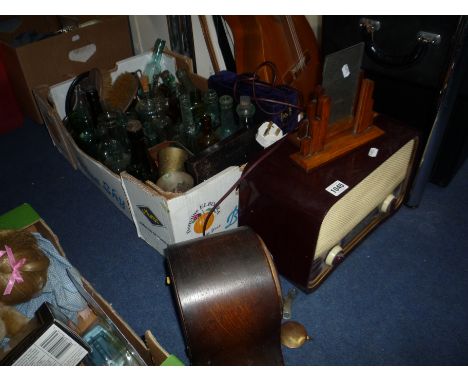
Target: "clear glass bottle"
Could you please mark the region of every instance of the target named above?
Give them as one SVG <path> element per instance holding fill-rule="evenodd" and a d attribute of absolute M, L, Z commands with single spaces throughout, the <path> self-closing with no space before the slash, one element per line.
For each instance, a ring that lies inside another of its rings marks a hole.
<path fill-rule="evenodd" d="M 181 85 L 181 92 L 189 95 L 189 96 L 195 92 L 196 88 L 185 69 L 178 69 L 176 72 L 176 76 L 178 80 Z"/>
<path fill-rule="evenodd" d="M 219 120 L 219 115 L 218 96 L 215 90 L 213 89 L 208 89 L 206 93 L 204 95 L 203 99 L 205 110 L 205 112 L 209 114 L 210 115 L 213 128 L 216 129 L 218 128 L 220 123 Z"/>
<path fill-rule="evenodd" d="M 167 69 L 161 73 L 161 78 L 164 84 L 168 89 L 168 93 L 167 97 L 168 101 L 168 107 L 166 111 L 167 114 L 171 119 L 174 123 L 178 123 L 181 117 L 180 113 L 179 98 L 181 93 L 180 91 L 180 87 L 175 78 Z"/>
<path fill-rule="evenodd" d="M 99 132 L 100 130 L 103 135 L 98 146 L 98 156 L 100 161 L 114 173 L 118 174 L 126 169 L 130 163 L 131 157 L 125 128 L 122 122 L 121 116 L 116 112 L 110 111 L 106 111 L 98 117 Z"/>
<path fill-rule="evenodd" d="M 156 116 L 153 121 L 156 129 L 157 133 L 162 141 L 167 140 L 171 140 L 175 138 L 176 132 L 175 126 L 172 122 L 171 118 L 167 115 L 168 109 L 168 103 L 166 98 L 162 97 L 155 98 L 155 104 Z"/>
<path fill-rule="evenodd" d="M 179 101 L 181 116 L 182 121 L 179 128 L 180 136 L 181 143 L 192 152 L 196 152 L 196 140 L 199 130 L 195 124 L 192 112 L 190 97 L 188 94 L 184 93 L 179 96 Z"/>
<path fill-rule="evenodd" d="M 80 85 L 77 85 L 74 90 L 74 95 L 75 103 L 71 113 L 67 117 L 67 127 L 77 145 L 86 153 L 96 159 L 98 152 L 98 140 L 87 100 L 85 92 L 82 89 Z"/>
<path fill-rule="evenodd" d="M 157 126 L 156 122 L 157 118 L 157 114 L 155 100 L 150 96 L 149 91 L 149 86 L 148 79 L 144 74 L 140 79 L 142 87 L 143 93 L 142 97 L 139 100 L 135 108 L 136 113 L 137 112 L 139 120 L 142 122 L 144 134 L 147 146 L 151 147 L 161 142 L 165 139 L 165 135 L 161 137 L 161 133 L 157 131 Z"/>
<path fill-rule="evenodd" d="M 205 108 L 200 90 L 196 89 L 195 90 L 190 96 L 192 114 L 194 121 L 195 125 L 199 125 L 202 117 L 205 113 Z"/>
<path fill-rule="evenodd" d="M 118 110 L 105 109 L 98 117 L 98 121 L 96 130 L 99 138 L 101 140 L 107 135 L 109 128 L 114 130 L 113 134 L 120 142 L 124 148 L 128 151 L 129 143 L 126 131 L 127 118 L 126 115 Z"/>
<path fill-rule="evenodd" d="M 255 106 L 251 102 L 250 96 L 240 96 L 240 101 L 236 109 L 237 114 L 239 118 L 239 128 L 253 128 L 253 117 L 255 113 Z"/>
<path fill-rule="evenodd" d="M 197 137 L 197 147 L 198 151 L 202 151 L 210 146 L 211 146 L 219 141 L 219 138 L 212 127 L 211 118 L 209 114 L 204 114 L 201 118 L 200 123 L 201 121 L 201 130 Z"/>
<path fill-rule="evenodd" d="M 127 168 L 127 172 L 142 181 L 150 180 L 154 182 L 157 180 L 155 174 L 150 158 L 146 144 L 142 126 L 140 120 L 129 120 L 127 124 L 127 133 L 130 144 L 131 158 L 130 164 Z"/>
<path fill-rule="evenodd" d="M 235 121 L 234 115 L 233 104 L 233 98 L 229 95 L 224 95 L 219 98 L 220 112 L 220 126 L 217 131 L 217 133 L 220 139 L 224 139 L 232 134 L 237 130 L 238 130 L 238 126 Z"/>
<path fill-rule="evenodd" d="M 151 80 L 151 87 L 156 87 L 158 82 L 154 83 L 153 82 L 156 77 L 161 71 L 161 62 L 166 41 L 158 38 L 155 42 L 152 55 L 150 60 L 147 64 L 144 69 L 144 73 L 147 77 L 150 82 Z"/>

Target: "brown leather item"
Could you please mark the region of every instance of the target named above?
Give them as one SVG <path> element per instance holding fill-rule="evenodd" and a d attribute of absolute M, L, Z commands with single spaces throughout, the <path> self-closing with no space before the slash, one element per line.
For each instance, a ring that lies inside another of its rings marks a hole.
<path fill-rule="evenodd" d="M 302 92 L 304 103 L 307 103 L 311 92 L 320 81 L 321 66 L 318 46 L 315 35 L 305 16 L 269 16 L 265 15 L 259 16 L 239 16 L 229 15 L 224 17 L 232 31 L 234 39 L 236 69 L 237 73 L 253 72 L 262 62 L 271 61 L 277 66 L 280 77 L 278 83 L 293 87 Z M 267 82 L 271 82 L 271 74 L 265 67 L 260 74 L 262 79 Z"/>
<path fill-rule="evenodd" d="M 277 150 L 258 165 L 241 184 L 239 200 L 239 226 L 249 225 L 265 242 L 272 254 L 279 272 L 306 292 L 312 291 L 335 267 L 340 260 L 375 227 L 394 212 L 401 204 L 406 194 L 418 140 L 416 133 L 407 126 L 379 115 L 373 122 L 386 133 L 345 155 L 308 172 L 294 163 L 290 158 L 291 154 L 297 152 L 297 146 L 286 138 Z M 343 182 L 344 191 L 336 196 L 325 189 L 337 181 Z M 335 245 L 342 247 L 343 251 L 338 253 L 333 261 L 333 255 L 326 261 Z M 372 156 L 371 148 L 379 149 L 376 156 Z M 386 199 L 393 194 L 394 198 Z"/>
<path fill-rule="evenodd" d="M 188 356 L 193 365 L 284 365 L 281 349 L 281 333 L 282 301 L 279 280 L 271 256 L 260 238 L 249 227 L 241 227 L 232 230 L 172 245 L 165 250 L 170 277 L 178 307 L 187 347 Z"/>

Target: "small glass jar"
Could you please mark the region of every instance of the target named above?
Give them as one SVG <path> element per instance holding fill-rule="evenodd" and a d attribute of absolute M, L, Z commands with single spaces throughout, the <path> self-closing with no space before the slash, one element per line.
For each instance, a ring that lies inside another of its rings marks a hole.
<path fill-rule="evenodd" d="M 237 106 L 236 111 L 239 118 L 239 128 L 253 128 L 253 117 L 255 113 L 255 106 L 251 102 L 250 96 L 240 96 L 240 102 Z"/>

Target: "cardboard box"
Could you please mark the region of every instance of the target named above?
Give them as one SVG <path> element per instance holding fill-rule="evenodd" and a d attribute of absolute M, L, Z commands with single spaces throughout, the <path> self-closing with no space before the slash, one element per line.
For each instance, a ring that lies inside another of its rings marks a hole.
<path fill-rule="evenodd" d="M 145 332 L 145 342 L 137 335 L 111 306 L 100 294 L 96 292 L 92 286 L 86 279 L 82 278 L 84 288 L 89 293 L 99 306 L 112 321 L 131 344 L 148 365 L 183 365 L 178 358 L 168 353 L 157 341 L 150 331 Z M 32 232 L 38 232 L 53 244 L 60 254 L 65 257 L 65 253 L 59 242 L 58 238 L 44 221 L 29 204 L 24 204 L 0 216 L 0 229 L 18 229 L 25 228 Z"/>
<path fill-rule="evenodd" d="M 72 80 L 49 87 L 40 87 L 35 90 L 37 101 L 54 144 L 75 168 L 79 168 L 125 215 L 134 221 L 138 236 L 144 240 L 162 254 L 167 245 L 202 236 L 201 227 L 204 216 L 211 208 L 240 177 L 241 169 L 235 165 L 228 168 L 183 194 L 166 193 L 151 182 L 143 183 L 125 172 L 117 175 L 79 149 L 62 123 L 65 113 L 65 96 Z M 214 213 L 207 227 L 207 234 L 237 227 L 238 194 L 234 191 L 225 199 Z M 174 73 L 177 68 L 185 68 L 190 74 L 195 85 L 205 91 L 207 87 L 207 80 L 193 74 L 191 59 L 166 50 L 163 59 L 163 67 Z M 113 80 L 122 72 L 143 69 L 151 56 L 150 52 L 119 61 L 111 74 Z"/>
<path fill-rule="evenodd" d="M 1 22 L 20 20 L 12 23 L 13 30 L 9 33 L 0 33 L 0 51 L 10 82 L 23 113 L 39 124 L 43 121 L 34 99 L 32 92 L 34 88 L 42 84 L 54 84 L 73 77 L 94 67 L 109 69 L 113 67 L 115 62 L 134 55 L 130 29 L 127 16 L 80 16 L 80 22 L 91 18 L 99 22 L 85 26 L 66 33 L 60 33 L 50 37 L 21 46 L 15 47 L 11 45 L 12 41 L 23 32 L 35 31 L 42 34 L 55 32 L 61 28 L 58 16 L 13 16 L 9 19 L 4 15 L 0 20 Z"/>
<path fill-rule="evenodd" d="M 54 144 L 75 169 L 79 169 L 84 174 L 100 189 L 125 216 L 132 219 L 128 201 L 122 186 L 121 178 L 99 162 L 84 153 L 75 143 L 62 122 L 65 115 L 65 104 L 66 94 L 73 80 L 73 78 L 52 86 L 44 85 L 39 86 L 33 90 L 36 101 L 52 140 Z M 125 71 L 134 71 L 143 67 L 150 57 L 150 52 L 122 60 L 114 64 L 111 71 L 112 81 L 121 73 Z M 192 72 L 192 64 L 189 58 L 166 51 L 163 62 L 164 66 L 173 73 L 176 67 L 184 67 L 188 72 Z M 194 81 L 203 85 L 202 81 L 194 75 Z"/>

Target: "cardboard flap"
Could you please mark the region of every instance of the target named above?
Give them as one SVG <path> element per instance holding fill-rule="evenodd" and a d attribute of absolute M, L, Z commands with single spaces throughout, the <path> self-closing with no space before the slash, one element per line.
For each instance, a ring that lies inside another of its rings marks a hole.
<path fill-rule="evenodd" d="M 118 209 L 122 211 L 127 218 L 132 219 L 129 204 L 123 188 L 120 176 L 109 170 L 106 166 L 87 155 L 75 145 L 74 146 L 77 153 L 77 163 L 80 170 L 105 194 Z"/>
<path fill-rule="evenodd" d="M 115 61 L 131 56 L 132 52 L 127 48 L 132 46 L 129 30 L 122 27 L 127 20 L 127 16 L 116 16 L 82 28 L 75 29 L 70 32 L 58 34 L 52 38 L 40 40 L 19 48 L 18 52 L 23 58 L 23 71 L 30 84 L 34 87 L 42 83 L 52 84 L 71 78 L 94 67 L 109 69 L 113 67 Z M 85 61 L 71 60 L 69 53 L 90 45 L 94 45 L 95 53 Z M 47 59 L 48 65 L 38 66 L 38 62 Z M 119 41 L 118 45 L 109 43 L 110 36 L 115 41 Z M 60 65 L 59 76 L 56 66 Z"/>
<path fill-rule="evenodd" d="M 166 198 L 158 193 L 155 189 L 143 183 L 124 171 L 121 175 L 122 185 L 125 191 L 127 199 L 130 201 L 130 207 L 135 225 L 137 229 L 138 236 L 142 238 L 146 237 L 149 232 L 156 232 L 152 239 L 161 241 L 166 244 L 174 242 L 171 226 L 173 225 L 170 214 Z M 156 243 L 158 251 L 162 243 Z M 142 232 L 143 229 L 148 232 Z"/>
<path fill-rule="evenodd" d="M 143 70 L 148 62 L 150 61 L 153 52 L 145 52 L 140 54 L 117 62 L 116 67 L 111 73 L 111 77 L 113 82 L 121 73 L 128 72 L 134 72 L 138 70 Z M 170 72 L 175 74 L 176 70 L 176 67 L 179 67 L 174 56 L 173 58 L 173 53 L 166 50 L 162 56 L 161 65 L 161 70 L 169 70 Z"/>
<path fill-rule="evenodd" d="M 37 105 L 41 114 L 53 143 L 61 153 L 65 157 L 75 170 L 76 170 L 78 166 L 73 144 L 69 141 L 70 137 L 64 133 L 65 128 L 63 125 L 62 121 L 54 107 L 49 102 L 49 87 L 44 84 L 33 89 L 33 94 L 36 100 Z"/>
<path fill-rule="evenodd" d="M 205 219 L 212 208 L 240 177 L 242 172 L 240 168 L 236 166 L 231 166 L 186 192 L 179 197 L 171 199 L 167 202 L 171 215 L 171 220 L 176 223 L 173 226 L 173 233 L 175 242 L 183 241 L 196 238 L 203 236 L 203 227 Z M 206 234 L 210 234 L 238 227 L 238 191 L 234 189 L 216 209 L 210 217 L 206 227 Z"/>
<path fill-rule="evenodd" d="M 155 364 L 159 365 L 161 364 L 168 358 L 169 354 L 165 349 L 163 349 L 159 343 L 151 332 L 151 331 L 147 330 L 144 335 L 145 341 L 146 344 L 149 350 L 154 363 Z"/>

